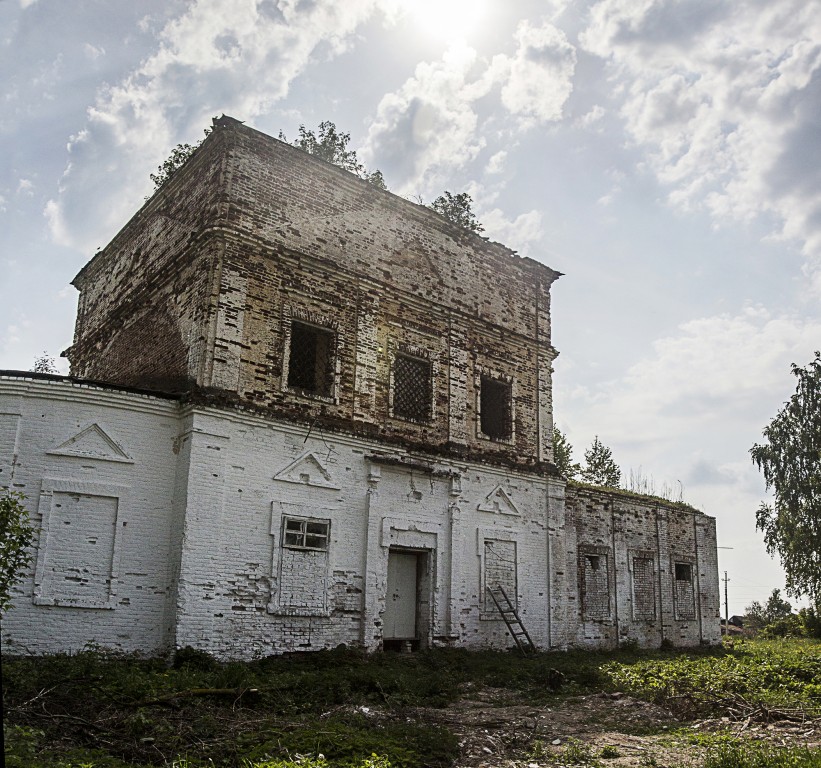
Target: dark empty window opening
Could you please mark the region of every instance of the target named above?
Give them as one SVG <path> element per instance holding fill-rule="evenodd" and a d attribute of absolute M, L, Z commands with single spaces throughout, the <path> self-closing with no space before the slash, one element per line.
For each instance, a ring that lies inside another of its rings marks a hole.
<path fill-rule="evenodd" d="M 486 376 L 482 376 L 480 384 L 480 422 L 481 431 L 484 435 L 493 440 L 509 440 L 512 435 L 511 412 L 511 387 L 509 383 Z"/>
<path fill-rule="evenodd" d="M 430 419 L 431 413 L 431 363 L 426 360 L 397 354 L 394 361 L 393 380 L 393 415 L 397 417 L 417 421 L 426 421 Z"/>
<path fill-rule="evenodd" d="M 674 569 L 675 569 L 675 581 L 692 582 L 692 568 L 690 563 L 675 563 Z"/>
<path fill-rule="evenodd" d="M 600 557 L 597 555 L 586 555 L 587 560 L 591 570 L 596 571 L 600 568 Z"/>
<path fill-rule="evenodd" d="M 329 520 L 312 520 L 286 517 L 284 521 L 284 529 L 283 546 L 291 549 L 328 550 Z"/>
<path fill-rule="evenodd" d="M 288 387 L 312 395 L 330 397 L 332 393 L 334 358 L 334 335 L 333 331 L 293 320 L 291 330 L 288 376 Z"/>

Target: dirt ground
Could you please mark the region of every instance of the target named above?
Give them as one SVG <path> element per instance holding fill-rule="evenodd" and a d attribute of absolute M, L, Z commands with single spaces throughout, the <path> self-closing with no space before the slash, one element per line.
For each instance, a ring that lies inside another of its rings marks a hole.
<path fill-rule="evenodd" d="M 459 700 L 445 709 L 416 709 L 411 716 L 447 727 L 459 736 L 461 753 L 454 768 L 538 768 L 560 764 L 580 764 L 585 753 L 597 758 L 603 766 L 674 768 L 700 765 L 704 751 L 688 734 L 724 731 L 756 739 L 766 739 L 776 744 L 821 747 L 821 722 L 784 722 L 776 723 L 732 722 L 728 719 L 681 722 L 665 709 L 622 694 L 597 694 L 564 699 L 554 706 L 534 706 L 526 703 L 507 690 L 467 685 Z"/>

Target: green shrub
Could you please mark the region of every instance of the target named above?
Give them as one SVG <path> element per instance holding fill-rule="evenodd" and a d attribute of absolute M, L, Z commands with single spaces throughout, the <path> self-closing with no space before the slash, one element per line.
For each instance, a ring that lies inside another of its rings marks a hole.
<path fill-rule="evenodd" d="M 559 760 L 562 765 L 570 765 L 589 766 L 593 768 L 599 765 L 590 747 L 579 741 L 574 739 L 569 741 L 562 751 Z"/>
<path fill-rule="evenodd" d="M 667 659 L 649 658 L 631 662 L 611 661 L 602 666 L 602 671 L 616 688 L 661 705 L 670 707 L 683 716 L 714 713 L 723 714 L 722 707 L 741 696 L 752 708 L 772 709 L 801 708 L 815 713 L 818 706 L 817 680 L 821 679 L 821 645 L 807 641 L 794 641 L 788 643 L 781 641 L 739 643 L 735 647 L 706 654 L 683 654 Z"/>

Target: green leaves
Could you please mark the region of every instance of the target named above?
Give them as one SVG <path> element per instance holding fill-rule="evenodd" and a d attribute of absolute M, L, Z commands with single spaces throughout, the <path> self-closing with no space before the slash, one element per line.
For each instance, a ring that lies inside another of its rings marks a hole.
<path fill-rule="evenodd" d="M 572 462 L 572 454 L 573 448 L 566 436 L 559 428 L 554 425 L 552 435 L 552 442 L 554 458 L 554 463 L 560 474 L 569 480 L 574 479 L 578 474 L 580 470 L 580 464 Z"/>
<path fill-rule="evenodd" d="M 473 200 L 467 192 L 454 194 L 446 190 L 428 206 L 454 224 L 477 234 L 485 230 L 477 219 L 472 209 Z"/>
<path fill-rule="evenodd" d="M 593 442 L 585 452 L 585 466 L 581 472 L 580 477 L 583 482 L 606 487 L 619 488 L 621 477 L 620 467 L 614 462 L 611 449 L 604 445 L 596 435 Z"/>
<path fill-rule="evenodd" d="M 631 663 L 611 662 L 603 666 L 603 671 L 617 688 L 645 699 L 674 709 L 678 714 L 686 716 L 743 712 L 745 716 L 751 712 L 794 708 L 807 710 L 808 715 L 816 713 L 818 706 L 818 687 L 815 683 L 821 673 L 821 645 L 795 641 L 791 643 L 750 642 L 722 655 L 687 656 L 682 655 L 669 659 L 652 659 Z"/>
<path fill-rule="evenodd" d="M 6 491 L 0 498 L 0 614 L 5 613 L 10 605 L 10 592 L 15 583 L 21 580 L 20 572 L 31 563 L 32 556 L 29 548 L 33 540 L 35 531 L 29 520 L 29 515 L 23 503 L 25 497 L 20 492 Z"/>
<path fill-rule="evenodd" d="M 753 462 L 763 474 L 767 490 L 772 490 L 774 498 L 772 505 L 762 503 L 756 513 L 756 527 L 763 532 L 765 545 L 771 555 L 779 554 L 786 576 L 787 593 L 796 596 L 807 594 L 817 606 L 821 600 L 821 353 L 815 351 L 815 357 L 806 367 L 792 366 L 792 374 L 797 378 L 796 391 L 763 431 L 764 442 L 753 446 L 749 452 Z"/>
<path fill-rule="evenodd" d="M 378 169 L 371 172 L 367 171 L 364 165 L 359 162 L 356 151 L 347 148 L 351 138 L 350 133 L 339 131 L 333 121 L 322 121 L 316 132 L 307 128 L 303 125 L 299 125 L 299 138 L 293 141 L 293 145 L 306 152 L 327 162 L 338 166 L 364 179 L 376 187 L 386 191 L 387 187 L 382 172 Z M 280 131 L 278 138 L 282 141 L 287 141 L 284 133 Z"/>

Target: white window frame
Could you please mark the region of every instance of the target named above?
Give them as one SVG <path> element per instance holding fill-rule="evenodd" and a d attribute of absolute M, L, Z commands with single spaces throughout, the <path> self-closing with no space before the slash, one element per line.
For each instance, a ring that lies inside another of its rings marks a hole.
<path fill-rule="evenodd" d="M 289 516 L 283 516 L 281 544 L 284 549 L 327 552 L 329 548 L 331 519 Z M 309 546 L 307 542 L 309 537 L 315 537 L 324 538 L 324 546 Z M 325 527 L 325 533 L 318 533 L 314 531 L 308 531 L 308 525 L 321 525 Z M 288 541 L 288 536 L 301 536 L 303 544 Z M 289 523 L 297 523 L 299 528 L 289 528 Z"/>

